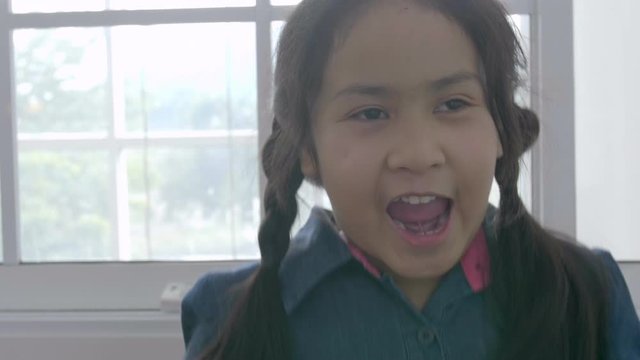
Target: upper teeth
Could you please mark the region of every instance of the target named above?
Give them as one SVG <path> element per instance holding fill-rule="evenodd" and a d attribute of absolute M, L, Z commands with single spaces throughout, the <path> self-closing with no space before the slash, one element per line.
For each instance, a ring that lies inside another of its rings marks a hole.
<path fill-rule="evenodd" d="M 402 196 L 401 198 L 400 196 L 400 201 L 414 205 L 421 204 L 426 204 L 436 199 L 436 196 Z"/>

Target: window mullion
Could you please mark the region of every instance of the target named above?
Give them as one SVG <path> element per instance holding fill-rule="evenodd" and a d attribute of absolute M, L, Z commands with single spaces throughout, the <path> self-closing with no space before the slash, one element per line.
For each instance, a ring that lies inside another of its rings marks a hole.
<path fill-rule="evenodd" d="M 109 147 L 111 142 L 116 144 L 114 146 L 120 149 L 127 148 L 143 148 L 148 145 L 160 147 L 207 147 L 218 144 L 226 143 L 228 136 L 237 141 L 253 141 L 257 136 L 256 131 L 237 130 L 229 133 L 223 132 L 194 137 L 183 136 L 167 137 L 155 137 L 151 136 L 147 139 L 135 137 L 120 137 L 113 140 L 103 137 L 89 137 L 85 139 L 71 138 L 38 140 L 36 139 L 28 139 L 20 140 L 20 146 L 22 150 L 41 150 L 64 149 L 105 149 Z"/>
<path fill-rule="evenodd" d="M 122 155 L 122 147 L 118 144 L 117 140 L 124 130 L 124 95 L 122 79 L 118 64 L 113 42 L 113 32 L 111 27 L 106 27 L 105 32 L 107 51 L 107 69 L 110 98 L 110 124 L 108 132 L 108 141 L 110 180 L 110 221 L 112 225 L 111 238 L 114 249 L 113 255 L 115 260 L 124 261 L 131 261 L 131 251 L 128 222 L 128 205 L 126 163 Z M 105 5 L 109 6 L 108 0 Z"/>
<path fill-rule="evenodd" d="M 272 9 L 269 0 L 256 0 L 256 52 L 257 62 L 257 101 L 258 107 L 257 111 L 258 129 L 258 145 L 259 153 L 257 157 L 259 159 L 257 163 L 259 176 L 259 192 L 261 200 L 266 189 L 266 178 L 262 170 L 260 152 L 271 133 L 271 125 L 272 121 L 271 112 L 272 86 L 272 78 L 273 74 L 272 63 L 271 36 L 271 23 L 272 19 L 271 14 Z M 264 209 L 261 201 L 261 214 L 264 215 Z"/>
<path fill-rule="evenodd" d="M 0 188 L 2 212 L 2 232 L 4 265 L 16 265 L 20 262 L 19 247 L 19 205 L 17 150 L 17 123 L 15 119 L 12 66 L 13 62 L 12 35 L 12 29 L 9 24 L 12 16 L 9 11 L 10 7 L 9 0 L 0 0 L 0 59 L 6 59 L 0 62 L 0 109 L 5 110 L 0 112 Z"/>

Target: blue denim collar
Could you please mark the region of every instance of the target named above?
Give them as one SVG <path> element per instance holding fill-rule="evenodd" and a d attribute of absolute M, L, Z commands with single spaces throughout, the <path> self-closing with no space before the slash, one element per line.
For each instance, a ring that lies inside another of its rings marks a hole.
<path fill-rule="evenodd" d="M 341 238 L 333 222 L 331 212 L 318 207 L 314 207 L 308 220 L 301 230 L 293 238 L 289 250 L 280 267 L 280 276 L 282 284 L 282 297 L 286 312 L 290 314 L 311 290 L 325 277 L 353 259 L 348 247 Z"/>

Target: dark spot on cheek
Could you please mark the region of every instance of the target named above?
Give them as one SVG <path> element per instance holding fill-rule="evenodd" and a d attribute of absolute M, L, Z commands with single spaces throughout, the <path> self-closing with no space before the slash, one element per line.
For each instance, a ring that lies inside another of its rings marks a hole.
<path fill-rule="evenodd" d="M 410 6 L 409 5 L 409 1 L 403 1 L 404 3 L 402 6 L 402 11 L 404 12 L 409 11 Z"/>

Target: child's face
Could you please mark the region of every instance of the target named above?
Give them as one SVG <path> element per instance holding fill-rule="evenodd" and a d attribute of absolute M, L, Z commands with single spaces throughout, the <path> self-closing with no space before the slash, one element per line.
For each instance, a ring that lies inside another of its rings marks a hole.
<path fill-rule="evenodd" d="M 403 279 L 436 279 L 455 265 L 480 227 L 486 209 L 496 161 L 502 151 L 492 118 L 486 106 L 478 68 L 479 61 L 473 45 L 459 26 L 438 13 L 408 1 L 379 2 L 356 21 L 345 40 L 339 43 L 327 65 L 321 92 L 313 111 L 313 135 L 319 169 L 305 153 L 302 157 L 303 172 L 309 177 L 319 176 L 329 196 L 339 227 L 384 269 Z M 414 204 L 418 198 L 399 198 L 416 194 L 424 204 Z"/>

